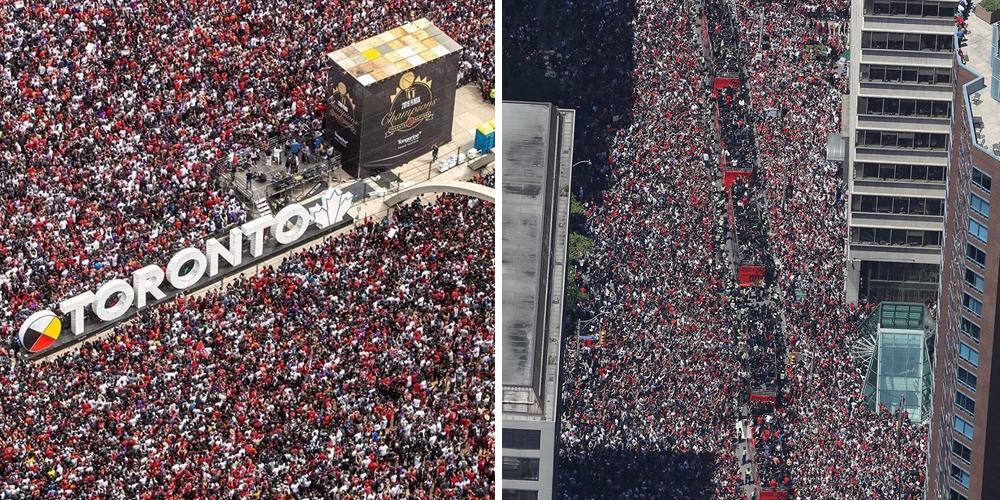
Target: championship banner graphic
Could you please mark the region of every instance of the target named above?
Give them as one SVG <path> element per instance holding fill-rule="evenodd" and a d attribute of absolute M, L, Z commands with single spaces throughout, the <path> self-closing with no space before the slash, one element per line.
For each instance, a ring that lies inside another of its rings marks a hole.
<path fill-rule="evenodd" d="M 382 125 L 388 127 L 384 138 L 388 138 L 397 132 L 404 132 L 414 128 L 422 122 L 432 120 L 434 116 L 433 109 L 436 103 L 433 97 L 431 80 L 424 78 L 416 77 L 413 72 L 408 72 L 400 78 L 399 84 L 391 98 L 389 112 L 385 114 L 382 120 Z"/>
<path fill-rule="evenodd" d="M 329 113 L 340 125 L 356 135 L 358 122 L 356 115 L 357 108 L 353 98 L 348 91 L 347 85 L 343 82 L 339 82 L 331 93 L 329 101 Z"/>

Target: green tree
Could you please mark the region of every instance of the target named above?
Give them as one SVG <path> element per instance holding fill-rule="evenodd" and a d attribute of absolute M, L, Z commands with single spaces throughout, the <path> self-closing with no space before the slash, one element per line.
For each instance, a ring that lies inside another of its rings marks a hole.
<path fill-rule="evenodd" d="M 569 235 L 569 259 L 574 262 L 579 262 L 592 252 L 593 248 L 593 241 L 588 237 L 578 233 L 572 232 Z"/>
<path fill-rule="evenodd" d="M 571 207 L 570 214 L 576 216 L 586 216 L 586 210 L 576 197 L 575 195 L 571 195 Z"/>
<path fill-rule="evenodd" d="M 569 219 L 570 223 L 570 231 L 585 232 L 585 227 L 587 211 L 586 208 L 574 195 L 570 194 L 570 215 Z"/>
<path fill-rule="evenodd" d="M 579 302 L 588 300 L 589 296 L 586 292 L 581 290 L 581 287 L 577 280 L 577 270 L 576 266 L 571 264 L 568 268 L 566 284 L 565 299 L 567 312 L 572 313 L 577 312 Z"/>

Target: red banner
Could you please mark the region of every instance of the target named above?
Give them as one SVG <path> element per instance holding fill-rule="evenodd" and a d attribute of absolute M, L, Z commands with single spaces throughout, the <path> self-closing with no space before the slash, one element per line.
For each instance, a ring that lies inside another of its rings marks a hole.
<path fill-rule="evenodd" d="M 788 491 L 761 491 L 759 498 L 761 500 L 788 500 Z"/>
<path fill-rule="evenodd" d="M 728 78 L 716 77 L 713 82 L 713 90 L 717 90 L 721 88 L 728 87 L 739 87 L 739 78 Z"/>
<path fill-rule="evenodd" d="M 752 173 L 751 171 L 731 170 L 726 170 L 724 173 L 724 177 L 723 182 L 726 190 L 729 190 L 734 183 L 738 180 L 744 178 L 749 179 Z"/>
<path fill-rule="evenodd" d="M 742 266 L 739 268 L 738 279 L 739 285 L 743 287 L 759 286 L 763 286 L 763 281 L 765 277 L 765 268 L 761 266 Z"/>
<path fill-rule="evenodd" d="M 758 402 L 773 403 L 776 401 L 776 397 L 774 395 L 766 394 L 751 394 L 750 399 L 751 402 Z"/>

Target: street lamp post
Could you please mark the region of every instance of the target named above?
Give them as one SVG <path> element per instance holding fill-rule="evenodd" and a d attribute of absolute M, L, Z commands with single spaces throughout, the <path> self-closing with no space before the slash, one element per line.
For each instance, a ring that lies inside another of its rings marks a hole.
<path fill-rule="evenodd" d="M 580 160 L 571 165 L 570 172 L 571 172 L 571 176 L 572 178 L 572 172 L 575 167 L 581 164 L 587 164 L 588 166 L 592 166 L 592 162 L 589 160 Z M 572 183 L 572 179 L 571 178 L 571 183 Z"/>
<path fill-rule="evenodd" d="M 428 180 L 430 180 L 432 172 L 432 168 L 435 161 L 437 161 L 439 152 L 438 145 L 434 144 L 432 151 L 432 156 L 428 166 Z"/>
<path fill-rule="evenodd" d="M 588 166 L 592 166 L 592 162 L 589 160 L 580 160 L 571 165 L 570 170 L 570 182 L 569 184 L 570 196 L 572 199 L 572 177 L 573 169 L 577 166 L 584 163 L 588 165 Z"/>

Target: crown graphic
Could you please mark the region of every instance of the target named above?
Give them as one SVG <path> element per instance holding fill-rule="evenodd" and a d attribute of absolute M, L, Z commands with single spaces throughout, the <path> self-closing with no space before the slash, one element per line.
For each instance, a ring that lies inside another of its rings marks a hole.
<path fill-rule="evenodd" d="M 342 100 L 345 104 L 349 105 L 352 110 L 355 109 L 355 104 L 351 95 L 347 91 L 346 85 L 342 82 L 337 85 L 333 94 L 335 96 L 340 96 Z"/>
<path fill-rule="evenodd" d="M 413 90 L 414 86 L 419 85 L 423 86 L 430 91 L 432 87 L 432 80 L 422 77 L 415 76 L 412 72 L 407 72 L 401 77 L 398 85 L 391 99 L 394 102 L 401 92 L 405 92 L 410 99 L 415 93 Z"/>
<path fill-rule="evenodd" d="M 426 78 L 422 77 L 417 77 L 414 82 L 414 84 L 417 84 L 422 85 L 429 89 L 430 89 L 432 85 L 432 81 Z"/>
<path fill-rule="evenodd" d="M 355 109 L 355 104 L 352 97 L 348 94 L 340 94 L 343 96 L 343 100 L 352 110 Z"/>

